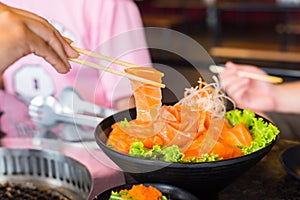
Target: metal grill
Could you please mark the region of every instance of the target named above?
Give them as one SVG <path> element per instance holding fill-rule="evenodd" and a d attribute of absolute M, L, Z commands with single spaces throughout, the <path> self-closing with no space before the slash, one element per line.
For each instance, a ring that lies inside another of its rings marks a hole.
<path fill-rule="evenodd" d="M 30 183 L 38 187 L 53 189 L 69 199 L 76 200 L 83 200 L 87 199 L 91 190 L 92 180 L 90 173 L 84 165 L 73 159 L 57 152 L 53 151 L 47 151 L 31 149 L 0 148 L 0 183 L 7 182 L 22 184 L 23 183 Z"/>

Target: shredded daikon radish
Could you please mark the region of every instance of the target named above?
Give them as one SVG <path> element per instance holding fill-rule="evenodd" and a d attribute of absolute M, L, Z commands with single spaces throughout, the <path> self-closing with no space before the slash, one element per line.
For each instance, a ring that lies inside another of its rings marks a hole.
<path fill-rule="evenodd" d="M 199 109 L 210 112 L 212 113 L 212 117 L 217 118 L 222 118 L 225 116 L 226 112 L 226 108 L 225 99 L 226 99 L 233 103 L 234 107 L 235 107 L 234 101 L 229 98 L 223 91 L 219 81 L 216 76 L 213 76 L 214 83 L 209 83 L 203 82 L 200 78 L 198 82 L 200 84 L 199 85 L 195 87 L 185 89 L 184 98 L 181 99 L 177 104 L 189 106 L 193 109 Z"/>

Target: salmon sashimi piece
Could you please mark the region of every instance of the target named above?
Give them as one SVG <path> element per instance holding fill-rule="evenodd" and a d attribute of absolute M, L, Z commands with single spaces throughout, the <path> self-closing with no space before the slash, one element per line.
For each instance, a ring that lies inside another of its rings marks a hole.
<path fill-rule="evenodd" d="M 201 158 L 201 155 L 205 154 L 209 154 L 214 147 L 218 141 L 222 132 L 225 120 L 224 118 L 213 118 L 211 121 L 204 138 L 199 155 Z"/>
<path fill-rule="evenodd" d="M 171 125 L 167 123 L 166 123 L 164 127 L 158 134 L 158 135 L 162 140 L 164 144 L 164 145 L 169 146 L 169 145 L 172 141 L 176 134 L 176 129 Z"/>
<path fill-rule="evenodd" d="M 188 157 L 200 158 L 199 153 L 200 155 L 200 150 L 203 142 L 204 136 L 205 135 L 200 135 L 199 137 L 194 140 L 186 151 L 184 151 L 185 157 L 185 159 L 190 158 Z"/>
<path fill-rule="evenodd" d="M 132 143 L 134 142 L 134 139 L 127 134 L 122 131 L 121 130 L 118 126 L 113 126 L 113 128 L 109 136 L 106 145 L 116 150 L 117 151 L 128 154 L 129 151 Z"/>
<path fill-rule="evenodd" d="M 197 133 L 198 131 L 198 136 L 204 134 L 207 130 L 209 128 L 212 116 L 212 113 L 205 111 L 201 111 L 200 114 L 198 121 L 198 128 Z"/>
<path fill-rule="evenodd" d="M 146 139 L 146 138 L 155 136 L 164 126 L 164 122 L 156 119 L 160 117 L 159 113 L 162 105 L 161 98 L 162 98 L 161 93 L 161 88 L 153 86 L 149 84 L 142 83 L 131 79 L 131 86 L 133 90 L 136 106 L 137 115 L 135 120 L 130 121 L 130 126 L 126 127 L 119 126 L 119 129 L 131 136 L 136 137 L 142 138 Z M 126 68 L 125 71 L 126 72 L 133 75 L 150 80 L 161 83 L 161 80 L 164 74 L 153 68 L 147 67 L 135 67 L 133 68 Z"/>
<path fill-rule="evenodd" d="M 227 159 L 237 157 L 244 155 L 243 151 L 238 147 L 241 146 L 250 146 L 252 141 L 253 141 L 252 137 L 249 131 L 246 126 L 242 123 L 234 127 L 233 127 L 229 124 L 228 120 L 225 120 L 224 123 L 222 131 L 220 137 L 214 145 L 214 147 L 207 153 L 211 153 L 218 154 L 219 158 Z M 205 140 L 205 135 L 207 132 L 205 134 L 199 135 L 199 137 L 193 141 L 193 142 L 190 146 L 185 152 L 186 157 L 194 157 L 201 158 L 202 154 L 201 155 L 201 150 L 204 144 Z"/>
<path fill-rule="evenodd" d="M 121 123 L 117 123 L 117 125 L 122 131 L 130 136 L 136 137 L 145 138 L 151 137 L 157 134 L 164 128 L 165 124 L 165 122 L 160 120 L 158 120 L 147 122 L 143 122 L 136 119 L 131 121 L 130 121 L 128 126 L 122 126 Z"/>
<path fill-rule="evenodd" d="M 161 114 L 160 116 L 162 120 L 163 120 L 167 123 L 172 126 L 176 129 L 179 129 L 181 120 L 181 115 L 179 106 L 162 106 L 161 110 Z"/>
<path fill-rule="evenodd" d="M 188 147 L 189 147 L 195 138 L 195 133 L 193 132 L 184 132 L 180 130 L 174 129 L 174 128 L 170 126 L 169 129 L 169 131 L 173 133 L 171 137 L 169 136 L 172 134 L 168 133 L 168 135 L 164 135 L 169 139 L 166 145 L 168 146 L 177 145 L 183 153 Z"/>
<path fill-rule="evenodd" d="M 229 145 L 234 147 L 239 146 L 245 146 L 249 147 L 250 146 L 253 139 L 250 133 L 250 132 L 244 123 L 240 123 L 231 128 L 224 128 L 224 129 L 221 135 L 221 140 L 225 143 Z M 226 121 L 228 121 L 227 119 Z M 229 125 L 229 122 L 228 123 Z"/>
<path fill-rule="evenodd" d="M 145 122 L 135 119 L 131 121 L 130 121 L 128 126 L 122 126 L 120 122 L 116 123 L 115 126 L 117 126 L 125 133 L 126 133 L 131 136 L 143 138 L 151 137 L 158 134 L 162 137 L 165 142 L 164 144 L 165 144 L 169 143 L 166 141 L 169 141 L 173 139 L 174 135 L 174 133 L 169 126 L 174 126 L 175 129 L 179 129 L 180 121 L 176 118 L 179 116 L 178 111 L 177 111 L 170 106 L 162 106 L 156 118 L 149 122 Z M 169 132 L 165 131 L 168 129 Z"/>
<path fill-rule="evenodd" d="M 164 143 L 162 139 L 158 135 L 154 135 L 150 137 L 144 138 L 136 137 L 128 134 L 120 129 L 120 125 L 119 127 L 117 124 L 115 124 L 109 136 L 107 143 L 107 145 L 120 152 L 122 152 L 128 154 L 131 146 L 134 142 L 141 142 L 143 143 L 145 148 L 151 148 L 155 145 L 163 145 Z"/>
<path fill-rule="evenodd" d="M 134 94 L 135 101 L 137 113 L 137 115 L 136 119 L 143 122 L 148 122 L 153 120 L 156 116 L 162 104 L 161 99 L 162 99 L 161 88 L 147 84 L 142 83 L 134 80 L 131 80 L 131 86 L 133 90 Z M 150 80 L 161 83 L 162 82 L 162 78 L 164 74 L 157 70 L 153 68 L 147 67 L 134 67 L 132 68 L 126 68 L 125 71 L 126 73 L 141 77 Z"/>
<path fill-rule="evenodd" d="M 121 127 L 119 122 L 117 124 L 121 130 L 129 135 L 134 136 L 136 136 L 144 138 L 150 137 L 160 133 L 160 135 L 165 139 L 163 140 L 167 141 L 171 140 L 174 135 L 173 133 L 167 125 L 174 126 L 175 129 L 179 129 L 180 122 L 178 110 L 171 106 L 162 106 L 158 111 L 159 113 L 156 118 L 151 121 L 143 121 L 135 119 L 135 120 L 130 121 L 130 125 L 126 127 Z M 170 133 L 166 132 L 166 128 L 170 131 L 171 131 Z M 172 134 L 171 138 L 170 140 L 170 136 Z"/>
<path fill-rule="evenodd" d="M 215 145 L 211 152 L 212 153 L 217 154 L 219 158 L 228 159 L 243 156 L 244 154 L 240 148 L 230 146 L 225 143 L 220 142 L 218 141 Z"/>
<path fill-rule="evenodd" d="M 186 132 L 181 131 L 182 125 L 180 121 L 181 119 L 180 111 L 180 106 L 172 107 L 174 106 L 162 106 L 159 116 L 157 119 L 151 122 L 142 122 L 136 119 L 131 121 L 128 126 L 122 126 L 120 122 L 113 125 L 113 130 L 109 138 L 109 143 L 117 149 L 124 151 L 128 151 L 128 149 L 133 142 L 139 141 L 143 142 L 144 146 L 147 148 L 151 148 L 155 145 L 163 145 L 168 146 L 173 145 L 177 145 L 185 150 L 190 144 L 194 140 L 197 130 L 197 125 L 194 131 L 189 132 L 185 131 Z M 127 146 L 122 143 L 129 143 Z M 188 126 L 187 130 L 192 127 Z M 193 114 L 189 117 L 193 118 Z M 198 124 L 197 120 L 194 124 Z M 195 117 L 196 120 L 199 117 Z"/>
<path fill-rule="evenodd" d="M 217 141 L 212 149 L 208 154 L 214 153 L 212 154 L 217 154 L 219 158 L 227 159 L 237 157 L 244 155 L 240 148 L 230 146 L 219 141 Z M 185 154 L 185 159 L 187 159 L 191 157 L 194 158 L 201 158 L 202 156 L 200 153 L 203 143 L 204 139 L 204 135 L 200 135 L 196 140 L 195 139 L 188 149 L 184 152 Z"/>

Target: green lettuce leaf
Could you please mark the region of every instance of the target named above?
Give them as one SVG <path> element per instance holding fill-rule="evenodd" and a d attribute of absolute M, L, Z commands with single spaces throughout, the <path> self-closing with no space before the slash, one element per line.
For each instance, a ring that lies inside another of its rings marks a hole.
<path fill-rule="evenodd" d="M 136 157 L 154 160 L 160 160 L 168 162 L 181 162 L 184 156 L 184 154 L 182 153 L 177 145 L 167 146 L 169 147 L 163 147 L 156 145 L 151 149 L 145 148 L 142 142 L 134 142 L 131 147 L 130 150 L 129 155 Z"/>
<path fill-rule="evenodd" d="M 134 142 L 131 147 L 130 150 L 129 155 L 136 157 L 147 159 L 155 160 L 159 160 L 167 162 L 183 162 L 187 163 L 198 162 L 209 162 L 213 161 L 222 160 L 222 158 L 219 158 L 217 154 L 203 154 L 201 159 L 197 158 L 193 158 L 191 157 L 187 159 L 184 159 L 184 153 L 181 152 L 179 147 L 176 145 L 169 146 L 165 147 L 156 145 L 151 149 L 145 148 L 142 142 Z"/>
<path fill-rule="evenodd" d="M 219 158 L 217 154 L 212 153 L 210 154 L 202 154 L 202 157 L 201 158 L 191 157 L 190 157 L 183 161 L 183 162 L 188 163 L 206 162 L 211 162 L 216 161 L 223 160 L 223 158 Z"/>
<path fill-rule="evenodd" d="M 253 120 L 255 117 L 255 113 L 253 111 L 247 110 L 240 110 L 236 109 L 234 110 L 228 111 L 225 116 L 229 121 L 232 126 L 234 126 L 242 122 L 245 123 L 248 128 L 251 127 Z"/>
<path fill-rule="evenodd" d="M 274 141 L 279 133 L 280 132 L 276 126 L 260 117 L 256 117 L 255 113 L 253 111 L 247 110 L 241 110 L 235 109 L 237 110 L 231 110 L 226 113 L 226 117 L 229 121 L 231 125 L 235 126 L 239 123 L 245 123 L 247 127 L 250 131 L 251 137 L 252 135 L 253 140 L 250 147 L 240 146 L 242 147 L 240 147 L 245 154 L 249 154 L 261 149 L 267 146 L 273 141 Z"/>

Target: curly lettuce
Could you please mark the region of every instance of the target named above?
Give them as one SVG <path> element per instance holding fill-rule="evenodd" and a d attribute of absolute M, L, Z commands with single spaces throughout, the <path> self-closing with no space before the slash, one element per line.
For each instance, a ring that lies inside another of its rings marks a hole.
<path fill-rule="evenodd" d="M 235 110 L 227 111 L 225 117 L 226 118 L 227 118 L 232 126 L 234 126 L 240 123 L 245 123 L 249 130 L 249 127 L 251 127 L 253 120 L 255 117 L 256 116 L 254 112 L 250 110 L 237 110 L 237 109 Z"/>
<path fill-rule="evenodd" d="M 136 157 L 154 160 L 160 160 L 168 162 L 181 162 L 184 156 L 184 154 L 182 153 L 177 145 L 175 145 L 164 147 L 157 145 L 153 146 L 153 148 L 151 149 L 145 148 L 142 142 L 134 142 L 131 147 L 130 150 L 129 155 Z"/>
<path fill-rule="evenodd" d="M 190 157 L 183 161 L 183 162 L 188 163 L 206 162 L 211 162 L 216 161 L 223 160 L 223 158 L 221 158 L 217 155 L 219 154 L 210 153 L 212 154 L 202 154 L 201 158 L 191 157 Z"/>
<path fill-rule="evenodd" d="M 225 117 L 227 118 L 232 126 L 234 126 L 240 123 L 245 123 L 250 132 L 251 136 L 252 136 L 253 140 L 250 147 L 246 147 L 244 146 L 240 147 L 244 153 L 245 154 L 249 154 L 259 150 L 267 146 L 275 140 L 280 131 L 279 132 L 278 128 L 271 123 L 265 120 L 261 117 L 257 117 L 253 111 L 249 110 L 241 110 L 235 109 L 237 110 L 232 110 L 227 112 Z"/>
<path fill-rule="evenodd" d="M 210 162 L 220 160 L 223 158 L 219 158 L 217 154 L 203 154 L 202 159 L 198 158 L 190 157 L 186 159 L 184 159 L 185 154 L 181 152 L 179 147 L 177 145 L 167 146 L 162 146 L 156 145 L 151 149 L 145 148 L 142 142 L 134 142 L 131 147 L 130 150 L 129 155 L 140 158 L 154 160 L 159 160 L 167 162 L 178 162 L 182 163 L 183 162 L 187 163 L 200 162 Z"/>

